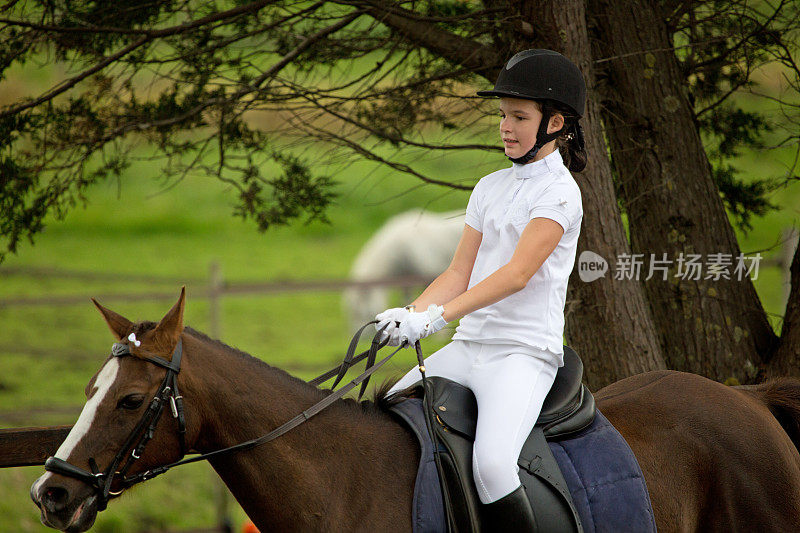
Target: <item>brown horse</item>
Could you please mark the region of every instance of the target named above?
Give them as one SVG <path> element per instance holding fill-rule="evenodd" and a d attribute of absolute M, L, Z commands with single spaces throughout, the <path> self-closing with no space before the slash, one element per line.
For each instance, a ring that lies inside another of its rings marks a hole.
<path fill-rule="evenodd" d="M 800 523 L 800 456 L 797 449 L 800 415 L 800 382 L 787 380 L 749 388 L 731 388 L 692 374 L 666 371 L 630 377 L 596 393 L 599 408 L 627 440 L 639 461 L 647 482 L 659 531 L 794 531 Z M 183 354 L 178 383 L 186 409 L 186 445 L 194 451 L 207 452 L 258 437 L 318 402 L 326 393 L 256 359 L 183 326 L 184 294 L 159 323 L 134 323 L 96 303 L 115 337 L 127 345 L 131 356 L 109 357 L 87 386 L 87 404 L 56 456 L 83 470 L 106 467 L 131 433 L 164 379 L 165 369 L 145 359 L 154 356 L 169 360 L 180 339 Z M 415 440 L 397 421 L 374 403 L 339 400 L 312 419 L 275 440 L 255 448 L 214 457 L 210 461 L 248 515 L 262 531 L 411 531 L 411 497 L 419 456 Z M 47 472 L 32 485 L 31 494 L 45 524 L 66 531 L 85 531 L 92 526 L 98 510 L 97 491 L 83 480 Z M 147 449 L 129 471 L 130 475 L 180 459 L 177 419 L 162 415 Z"/>

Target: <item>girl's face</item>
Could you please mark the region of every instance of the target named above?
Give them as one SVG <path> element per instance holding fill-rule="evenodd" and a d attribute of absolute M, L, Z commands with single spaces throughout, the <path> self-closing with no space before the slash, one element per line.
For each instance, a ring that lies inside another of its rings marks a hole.
<path fill-rule="evenodd" d="M 531 100 L 507 97 L 501 97 L 500 102 L 500 111 L 501 115 L 500 132 L 506 155 L 515 158 L 523 156 L 535 145 L 536 135 L 542 116 L 537 102 Z M 558 113 L 554 113 L 551 117 L 548 127 L 548 133 L 556 131 L 563 125 L 563 117 Z M 543 148 L 540 152 L 542 157 L 553 150 Z"/>

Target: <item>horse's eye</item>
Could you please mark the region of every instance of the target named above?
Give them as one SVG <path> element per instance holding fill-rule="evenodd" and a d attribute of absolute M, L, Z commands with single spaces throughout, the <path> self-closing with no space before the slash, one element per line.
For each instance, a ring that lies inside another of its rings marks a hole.
<path fill-rule="evenodd" d="M 131 394 L 126 396 L 118 401 L 117 408 L 121 408 L 129 410 L 134 410 L 139 408 L 142 404 L 144 400 L 144 395 L 140 394 Z"/>

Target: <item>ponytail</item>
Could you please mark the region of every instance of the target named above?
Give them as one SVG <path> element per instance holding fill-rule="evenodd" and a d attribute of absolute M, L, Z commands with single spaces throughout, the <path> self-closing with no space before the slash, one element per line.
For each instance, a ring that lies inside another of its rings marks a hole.
<path fill-rule="evenodd" d="M 565 164 L 570 171 L 577 172 L 583 171 L 587 164 L 588 158 L 585 148 L 584 136 L 582 127 L 576 118 L 567 127 L 564 135 L 560 136 L 557 142 L 557 146 L 560 151 Z"/>
<path fill-rule="evenodd" d="M 564 126 L 556 139 L 556 148 L 560 153 L 566 167 L 572 172 L 580 172 L 585 168 L 590 158 L 586 154 L 586 148 L 583 137 L 583 128 L 579 122 L 581 118 L 571 109 L 562 103 L 547 99 L 534 100 L 538 106 L 541 113 L 549 118 L 554 111 L 564 116 Z M 508 157 L 516 163 L 526 163 L 534 158 L 530 152 L 518 160 Z"/>
<path fill-rule="evenodd" d="M 545 99 L 540 100 L 535 100 L 539 106 L 539 110 L 543 112 L 547 107 L 553 112 L 561 114 L 564 118 L 565 126 L 562 130 L 562 132 L 556 139 L 556 147 L 559 151 L 566 167 L 573 172 L 580 172 L 584 170 L 588 162 L 588 158 L 585 148 L 584 133 L 579 121 L 581 117 L 577 115 L 574 111 L 565 105 L 553 100 Z"/>

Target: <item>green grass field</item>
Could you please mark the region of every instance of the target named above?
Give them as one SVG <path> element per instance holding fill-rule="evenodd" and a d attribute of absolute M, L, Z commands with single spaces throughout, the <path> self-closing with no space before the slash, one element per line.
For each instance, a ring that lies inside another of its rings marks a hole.
<path fill-rule="evenodd" d="M 109 351 L 113 339 L 88 298 L 99 294 L 165 292 L 173 295 L 167 300 L 140 302 L 110 300 L 102 302 L 131 319 L 158 320 L 176 299 L 182 282 L 189 279 L 185 323 L 205 332 L 209 329 L 209 302 L 194 296 L 203 292 L 211 263 L 218 262 L 227 281 L 262 281 L 286 279 L 337 279 L 345 277 L 358 250 L 387 217 L 416 206 L 438 211 L 464 208 L 469 194 L 419 184 L 415 179 L 361 162 L 335 168 L 339 197 L 328 213 L 332 224 L 315 223 L 275 229 L 261 235 L 251 225 L 231 216 L 233 196 L 221 183 L 208 178 L 191 178 L 163 191 L 157 164 L 141 163 L 127 171 L 120 183 L 106 183 L 91 190 L 87 209 L 76 209 L 62 222 L 51 222 L 34 246 L 26 245 L 3 266 L 24 269 L 44 267 L 135 276 L 145 274 L 176 279 L 174 283 L 112 282 L 0 273 L 0 299 L 63 295 L 85 295 L 85 303 L 63 306 L 0 306 L 0 424 L 4 427 L 72 423 L 83 401 L 83 388 Z M 337 291 L 308 294 L 230 296 L 224 299 L 221 316 L 221 340 L 306 379 L 332 366 L 343 354 L 350 336 Z M 99 517 L 94 532 L 120 532 L 207 527 L 213 524 L 213 473 L 207 465 L 194 465 L 171 472 L 124 496 Z M 41 467 L 0 470 L 0 531 L 21 532 L 45 531 L 28 496 L 29 485 L 42 471 Z M 800 190 L 795 186 L 775 194 L 773 201 L 782 208 L 755 222 L 755 230 L 739 237 L 743 252 L 761 251 L 765 258 L 778 253 L 774 245 L 784 227 L 799 223 Z M 418 164 L 431 175 L 472 183 L 490 171 L 508 164 L 499 154 L 466 154 L 417 158 L 415 154 L 404 154 L 400 160 Z M 781 274 L 777 268 L 762 266 L 755 285 L 777 329 L 783 309 Z M 786 150 L 778 161 L 753 152 L 737 162 L 750 177 L 780 174 L 792 155 Z M 384 375 L 399 374 L 412 365 L 412 352 L 403 352 Z M 425 341 L 428 353 L 440 346 L 441 341 Z M 233 510 L 237 525 L 244 519 L 240 509 Z"/>

